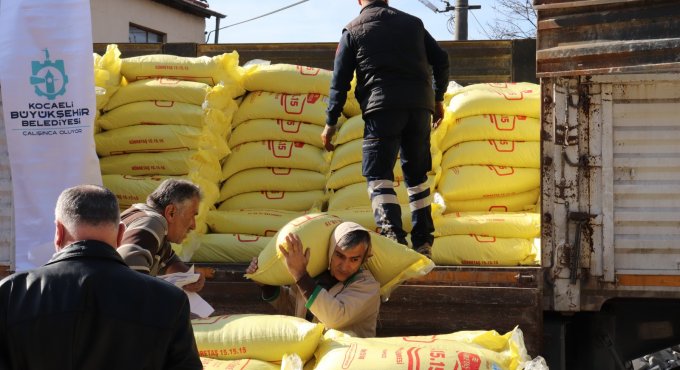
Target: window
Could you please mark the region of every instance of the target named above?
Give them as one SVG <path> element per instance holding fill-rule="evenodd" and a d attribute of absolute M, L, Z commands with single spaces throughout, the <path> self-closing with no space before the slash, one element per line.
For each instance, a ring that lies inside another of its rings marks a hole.
<path fill-rule="evenodd" d="M 165 34 L 145 28 L 130 23 L 129 28 L 129 42 L 134 43 L 160 43 L 164 42 Z"/>

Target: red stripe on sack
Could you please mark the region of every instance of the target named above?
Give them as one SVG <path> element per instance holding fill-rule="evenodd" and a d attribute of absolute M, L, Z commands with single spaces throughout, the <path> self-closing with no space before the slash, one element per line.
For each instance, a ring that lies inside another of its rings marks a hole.
<path fill-rule="evenodd" d="M 236 237 L 239 242 L 249 243 L 250 242 L 255 242 L 259 240 L 260 238 L 259 236 L 244 234 L 235 234 Z"/>
<path fill-rule="evenodd" d="M 342 368 L 344 369 L 348 369 L 353 361 L 357 351 L 357 343 L 352 343 L 345 353 L 344 360 L 343 358 Z"/>
<path fill-rule="evenodd" d="M 419 370 L 420 368 L 420 364 L 419 355 L 418 353 L 421 348 L 417 347 L 412 347 L 407 350 L 408 359 L 409 361 L 408 366 L 408 370 Z"/>

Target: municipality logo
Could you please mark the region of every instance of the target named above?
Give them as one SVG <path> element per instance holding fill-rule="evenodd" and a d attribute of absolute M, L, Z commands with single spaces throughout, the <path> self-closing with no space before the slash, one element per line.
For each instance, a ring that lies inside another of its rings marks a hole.
<path fill-rule="evenodd" d="M 31 61 L 32 71 L 32 75 L 30 78 L 30 83 L 34 86 L 34 90 L 37 96 L 44 96 L 53 101 L 56 97 L 64 94 L 66 90 L 66 85 L 68 82 L 68 77 L 65 72 L 64 61 L 60 60 L 51 61 L 48 50 L 45 48 L 45 61 Z"/>

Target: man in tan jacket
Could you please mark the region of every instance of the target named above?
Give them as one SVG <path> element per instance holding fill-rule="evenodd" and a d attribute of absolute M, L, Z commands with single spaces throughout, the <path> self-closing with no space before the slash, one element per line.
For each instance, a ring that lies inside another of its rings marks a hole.
<path fill-rule="evenodd" d="M 294 234 L 287 235 L 288 250 L 281 248 L 288 270 L 295 279 L 296 285 L 289 287 L 262 286 L 263 299 L 273 304 L 279 312 L 305 318 L 311 321 L 321 322 L 328 328 L 339 330 L 360 337 L 375 337 L 377 318 L 380 304 L 379 285 L 370 271 L 360 268 L 370 254 L 371 242 L 369 231 L 354 222 L 344 222 L 337 226 L 332 235 L 329 247 L 329 269 L 313 278 L 306 271 L 310 250 L 303 253 L 304 248 L 298 236 Z M 246 271 L 251 274 L 258 270 L 257 259 L 255 257 Z"/>

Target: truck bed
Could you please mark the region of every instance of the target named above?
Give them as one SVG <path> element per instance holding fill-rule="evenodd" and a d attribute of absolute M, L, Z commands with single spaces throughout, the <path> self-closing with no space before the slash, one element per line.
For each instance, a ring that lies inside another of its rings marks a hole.
<path fill-rule="evenodd" d="M 463 330 L 495 330 L 502 334 L 518 325 L 524 334 L 525 343 L 530 355 L 534 356 L 541 352 L 542 332 L 542 298 L 541 293 L 542 271 L 540 267 L 478 267 L 438 266 L 425 276 L 407 281 L 392 292 L 389 300 L 381 305 L 378 323 L 378 336 L 434 335 Z M 276 313 L 270 305 L 260 299 L 260 291 L 256 284 L 242 276 L 248 264 L 203 264 L 195 265 L 208 270 L 208 276 L 205 287 L 201 294 L 217 311 L 213 315 L 248 313 Z"/>

